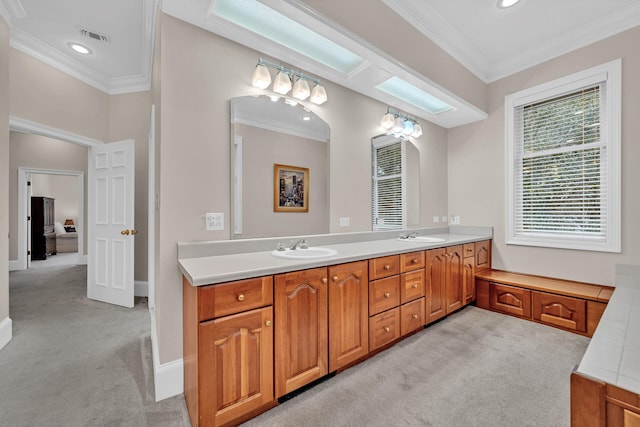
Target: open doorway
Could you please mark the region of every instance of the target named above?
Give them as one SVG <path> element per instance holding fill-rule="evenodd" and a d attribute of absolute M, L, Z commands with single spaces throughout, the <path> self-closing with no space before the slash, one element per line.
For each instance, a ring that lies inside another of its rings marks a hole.
<path fill-rule="evenodd" d="M 31 169 L 26 175 L 27 189 L 27 208 L 32 208 L 27 217 L 27 251 L 27 268 L 38 268 L 54 266 L 85 264 L 84 253 L 84 176 L 83 172 L 65 171 L 58 171 L 54 173 L 44 170 Z M 49 212 L 45 213 L 43 207 L 46 205 Z M 47 226 L 42 220 L 47 216 Z"/>

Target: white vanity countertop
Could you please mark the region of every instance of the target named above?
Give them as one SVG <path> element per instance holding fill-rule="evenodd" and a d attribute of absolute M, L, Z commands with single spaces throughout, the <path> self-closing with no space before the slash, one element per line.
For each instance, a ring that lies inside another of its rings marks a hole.
<path fill-rule="evenodd" d="M 178 260 L 180 270 L 193 286 L 199 286 L 293 271 L 332 265 L 390 255 L 443 247 L 492 239 L 491 233 L 481 234 L 429 234 L 429 236 L 441 238 L 446 241 L 435 243 L 419 243 L 402 241 L 395 239 L 364 241 L 352 243 L 328 244 L 314 245 L 313 236 L 307 239 L 309 247 L 320 246 L 336 250 L 338 254 L 324 258 L 299 260 L 279 258 L 271 254 L 272 250 L 258 252 L 238 253 L 223 255 L 183 258 Z"/>
<path fill-rule="evenodd" d="M 640 266 L 618 266 L 616 278 L 616 288 L 599 323 L 585 354 L 577 370 L 580 373 L 640 395 Z"/>

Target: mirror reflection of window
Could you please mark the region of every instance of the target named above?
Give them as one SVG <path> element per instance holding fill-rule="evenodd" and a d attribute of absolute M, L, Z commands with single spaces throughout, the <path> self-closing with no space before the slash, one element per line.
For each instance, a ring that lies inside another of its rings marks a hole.
<path fill-rule="evenodd" d="M 400 229 L 419 225 L 419 152 L 410 140 L 399 138 L 389 135 L 384 135 L 372 139 L 372 230 L 385 230 Z"/>

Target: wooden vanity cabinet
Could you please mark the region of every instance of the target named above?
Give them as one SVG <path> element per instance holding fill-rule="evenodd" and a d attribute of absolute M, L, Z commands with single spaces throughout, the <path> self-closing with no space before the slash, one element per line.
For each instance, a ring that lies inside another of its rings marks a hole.
<path fill-rule="evenodd" d="M 329 279 L 328 287 L 329 355 L 329 372 L 335 371 L 346 366 L 367 355 L 369 350 L 368 293 L 369 289 L 368 274 L 368 265 L 367 260 L 338 265 L 329 267 L 328 275 Z"/>
<path fill-rule="evenodd" d="M 565 296 L 536 291 L 532 291 L 532 316 L 535 321 L 574 331 L 587 333 L 587 301 L 585 300 Z"/>
<path fill-rule="evenodd" d="M 445 287 L 446 303 L 446 314 L 449 314 L 463 307 L 465 300 L 465 293 L 463 277 L 463 245 L 458 245 L 446 248 L 445 257 L 445 275 L 446 283 Z"/>
<path fill-rule="evenodd" d="M 183 277 L 183 342 L 184 364 L 184 392 L 192 427 L 213 427 L 238 423 L 247 418 L 248 414 L 268 409 L 275 404 L 273 374 L 273 295 L 272 276 L 214 285 L 194 287 Z"/>
<path fill-rule="evenodd" d="M 445 248 L 439 248 L 426 251 L 426 294 L 425 309 L 426 323 L 430 323 L 443 317 L 446 315 L 446 252 Z"/>
<path fill-rule="evenodd" d="M 313 269 L 275 275 L 274 295 L 275 317 L 275 391 L 278 398 L 322 377 L 328 373 L 328 288 L 327 267 Z"/>

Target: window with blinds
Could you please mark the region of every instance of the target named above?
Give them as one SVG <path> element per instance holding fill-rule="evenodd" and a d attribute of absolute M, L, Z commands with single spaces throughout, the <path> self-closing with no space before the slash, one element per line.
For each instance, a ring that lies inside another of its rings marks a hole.
<path fill-rule="evenodd" d="M 611 79 L 616 70 L 599 71 L 589 78 L 581 77 L 561 85 L 551 84 L 552 89 L 530 90 L 506 97 L 509 111 L 507 115 L 508 191 L 508 243 L 590 250 L 619 251 L 620 244 L 619 183 L 619 108 L 615 108 L 615 97 L 610 95 Z M 618 118 L 612 115 L 617 110 Z M 614 89 L 619 94 L 619 86 Z"/>
<path fill-rule="evenodd" d="M 406 169 L 404 141 L 386 136 L 375 139 L 372 145 L 372 230 L 379 230 L 400 229 L 406 227 Z"/>

